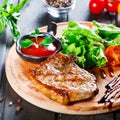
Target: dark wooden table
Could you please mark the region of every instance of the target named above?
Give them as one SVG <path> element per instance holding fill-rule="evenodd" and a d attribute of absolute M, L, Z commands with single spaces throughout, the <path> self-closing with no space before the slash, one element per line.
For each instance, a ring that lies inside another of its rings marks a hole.
<path fill-rule="evenodd" d="M 4 99 L 0 104 L 0 120 L 120 120 L 120 111 L 116 111 L 109 113 L 100 114 L 94 115 L 69 115 L 56 113 L 39 108 L 29 103 L 16 94 L 16 92 L 12 89 L 7 80 L 5 70 L 5 61 L 7 53 L 12 45 L 13 44 L 11 35 L 8 28 L 6 28 L 6 29 L 2 35 L 0 35 L 0 53 L 1 51 L 0 58 L 0 98 L 4 98 Z M 18 25 L 21 31 L 21 35 L 27 34 L 28 33 L 36 28 L 37 28 L 48 25 L 49 22 L 54 20 L 56 22 L 62 22 L 70 20 L 77 21 L 89 21 L 96 20 L 96 21 L 108 24 L 109 23 L 116 25 L 116 14 L 111 14 L 106 11 L 103 13 L 99 15 L 94 15 L 90 13 L 88 5 L 89 1 L 90 0 L 77 0 L 77 2 L 75 8 L 69 13 L 68 18 L 69 19 L 65 19 L 51 18 L 49 15 L 46 11 L 45 7 L 43 5 L 42 0 L 30 0 L 21 12 L 21 14 L 20 21 L 18 21 Z M 16 113 L 16 108 L 18 105 L 17 100 L 21 99 L 22 101 L 23 102 L 19 103 L 22 108 L 23 108 L 20 112 Z M 20 1 L 18 0 L 9 0 L 9 2 L 16 4 Z M 10 106 L 9 103 L 13 102 L 14 104 Z M 1 4 L 3 0 L 1 0 L 0 2 Z"/>

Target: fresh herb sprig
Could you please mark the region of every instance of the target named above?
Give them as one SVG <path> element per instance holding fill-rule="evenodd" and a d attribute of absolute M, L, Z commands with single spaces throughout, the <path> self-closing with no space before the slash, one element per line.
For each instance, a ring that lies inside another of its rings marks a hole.
<path fill-rule="evenodd" d="M 28 48 L 34 44 L 36 44 L 42 46 L 46 46 L 46 47 L 50 45 L 52 43 L 53 43 L 54 40 L 53 39 L 49 37 L 45 37 L 45 39 L 44 36 L 44 34 L 40 34 L 40 30 L 39 29 L 35 29 L 35 31 L 34 31 L 29 35 L 32 37 L 36 39 L 36 41 L 35 42 L 30 39 L 25 39 L 20 42 L 20 46 L 23 48 Z M 38 37 L 43 37 L 44 38 L 44 40 L 39 43 L 38 42 Z"/>
<path fill-rule="evenodd" d="M 40 34 L 40 30 L 37 28 L 29 35 L 32 37 L 33 37 L 37 38 Z"/>
<path fill-rule="evenodd" d="M 19 20 L 20 12 L 20 11 L 28 1 L 29 0 L 23 0 L 16 5 L 16 6 L 11 3 L 8 3 L 8 0 L 4 0 L 4 1 L 0 7 L 0 34 L 2 34 L 6 26 L 9 26 L 14 42 L 20 37 L 20 31 L 17 25 L 17 21 Z"/>

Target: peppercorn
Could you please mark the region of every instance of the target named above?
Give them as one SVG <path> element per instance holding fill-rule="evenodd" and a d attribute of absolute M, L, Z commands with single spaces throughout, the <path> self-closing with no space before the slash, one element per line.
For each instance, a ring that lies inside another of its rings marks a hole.
<path fill-rule="evenodd" d="M 47 3 L 51 6 L 57 8 L 63 8 L 68 7 L 72 5 L 72 0 L 47 0 Z"/>
<path fill-rule="evenodd" d="M 0 97 L 0 102 L 3 102 L 4 98 Z"/>

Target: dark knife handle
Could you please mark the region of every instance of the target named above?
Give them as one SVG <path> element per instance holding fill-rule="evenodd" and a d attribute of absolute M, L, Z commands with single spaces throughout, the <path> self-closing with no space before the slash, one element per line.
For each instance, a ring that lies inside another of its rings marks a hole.
<path fill-rule="evenodd" d="M 56 35 L 57 28 L 57 24 L 54 22 L 50 22 L 48 25 L 47 32 L 48 32 L 53 35 Z"/>

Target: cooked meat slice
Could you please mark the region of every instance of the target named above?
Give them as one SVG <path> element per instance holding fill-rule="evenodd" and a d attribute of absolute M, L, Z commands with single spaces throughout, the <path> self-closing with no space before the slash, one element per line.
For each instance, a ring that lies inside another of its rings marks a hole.
<path fill-rule="evenodd" d="M 30 75 L 32 80 L 39 88 L 42 93 L 51 99 L 56 101 L 62 104 L 68 104 L 72 102 L 83 100 L 93 97 L 97 94 L 98 91 L 96 83 L 96 77 L 92 74 L 85 70 L 81 68 L 74 62 L 74 58 L 69 55 L 70 56 L 65 55 L 61 53 L 59 53 L 55 55 L 40 63 L 40 64 L 38 67 L 31 70 L 31 75 Z"/>

